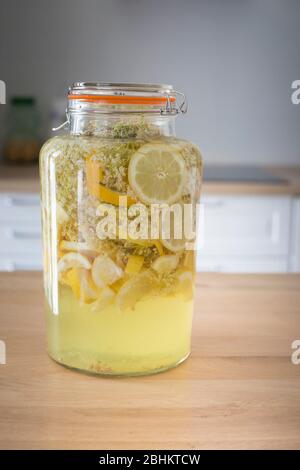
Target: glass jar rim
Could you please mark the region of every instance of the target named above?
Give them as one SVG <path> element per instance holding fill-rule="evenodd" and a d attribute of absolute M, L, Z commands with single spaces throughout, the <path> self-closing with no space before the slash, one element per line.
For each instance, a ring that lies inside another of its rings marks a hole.
<path fill-rule="evenodd" d="M 109 83 L 87 82 L 76 82 L 69 88 L 68 95 L 68 110 L 77 112 L 84 107 L 86 112 L 89 103 L 92 107 L 91 111 L 96 112 L 108 113 L 113 112 L 129 112 L 133 113 L 148 112 L 171 115 L 187 112 L 187 102 L 184 94 L 175 90 L 172 85 L 160 84 L 126 83 Z"/>

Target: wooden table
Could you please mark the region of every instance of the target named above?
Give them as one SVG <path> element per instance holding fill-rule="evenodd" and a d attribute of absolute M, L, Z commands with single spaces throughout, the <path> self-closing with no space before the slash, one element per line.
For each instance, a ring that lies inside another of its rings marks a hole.
<path fill-rule="evenodd" d="M 0 274 L 0 338 L 7 343 L 7 364 L 0 366 L 0 448 L 129 449 L 180 449 L 255 448 L 259 449 L 288 448 L 300 449 L 300 367 L 291 363 L 291 342 L 300 338 L 300 275 L 199 275 L 192 355 L 188 361 L 176 369 L 159 375 L 142 378 L 103 378 L 83 375 L 66 369 L 52 362 L 45 353 L 45 344 L 41 273 L 24 273 Z"/>

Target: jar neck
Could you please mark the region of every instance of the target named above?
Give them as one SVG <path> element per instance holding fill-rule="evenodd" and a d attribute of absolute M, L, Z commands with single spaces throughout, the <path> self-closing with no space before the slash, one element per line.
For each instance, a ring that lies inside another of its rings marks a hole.
<path fill-rule="evenodd" d="M 129 114 L 124 113 L 116 114 L 71 113 L 69 115 L 70 132 L 74 135 L 86 135 L 110 138 L 127 138 L 131 139 L 138 138 L 143 138 L 159 136 L 175 136 L 175 116 L 140 114 Z"/>

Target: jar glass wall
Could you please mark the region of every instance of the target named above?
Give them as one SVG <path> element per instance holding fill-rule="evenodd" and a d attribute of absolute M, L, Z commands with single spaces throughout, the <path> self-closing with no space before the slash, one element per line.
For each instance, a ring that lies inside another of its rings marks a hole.
<path fill-rule="evenodd" d="M 192 143 L 175 137 L 174 118 L 178 111 L 175 91 L 158 86 L 150 90 L 138 84 L 128 90 L 123 86 L 104 86 L 93 84 L 74 85 L 69 94 L 69 116 L 70 132 L 54 137 L 44 144 L 40 156 L 44 257 L 44 278 L 46 305 L 48 351 L 53 360 L 73 368 L 99 374 L 133 375 L 154 373 L 176 366 L 190 354 L 195 272 L 196 205 L 199 199 L 202 163 L 198 148 Z"/>

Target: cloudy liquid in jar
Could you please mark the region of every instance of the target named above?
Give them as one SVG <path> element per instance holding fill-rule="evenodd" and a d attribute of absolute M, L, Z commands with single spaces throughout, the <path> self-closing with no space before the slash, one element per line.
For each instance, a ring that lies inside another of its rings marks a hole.
<path fill-rule="evenodd" d="M 188 356 L 190 349 L 190 344 L 193 308 L 193 300 L 185 300 L 180 296 L 166 297 L 158 296 L 154 298 L 138 302 L 133 311 L 122 312 L 114 305 L 109 306 L 98 315 L 91 311 L 91 307 L 86 304 L 79 305 L 71 290 L 63 287 L 60 292 L 59 301 L 60 314 L 56 316 L 49 310 L 47 314 L 48 348 L 49 354 L 57 361 L 72 367 L 96 373 L 113 374 L 141 374 L 157 372 L 176 365 Z"/>

